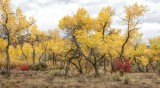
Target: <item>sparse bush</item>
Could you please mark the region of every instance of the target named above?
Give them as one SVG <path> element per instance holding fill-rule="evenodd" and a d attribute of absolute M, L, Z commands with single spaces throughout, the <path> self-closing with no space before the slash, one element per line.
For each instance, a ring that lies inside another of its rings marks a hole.
<path fill-rule="evenodd" d="M 117 81 L 121 81 L 121 74 L 119 72 L 115 72 L 115 73 L 111 75 L 113 79 L 113 80 Z"/>
<path fill-rule="evenodd" d="M 55 70 L 51 70 L 50 75 L 53 76 L 61 76 L 62 74 L 60 70 L 56 69 Z"/>
<path fill-rule="evenodd" d="M 96 78 L 100 76 L 96 74 L 95 75 L 94 73 L 94 78 Z"/>
<path fill-rule="evenodd" d="M 129 75 L 124 75 L 123 78 L 125 84 L 129 84 L 131 81 L 131 79 Z"/>
<path fill-rule="evenodd" d="M 48 64 L 44 63 L 41 62 L 31 67 L 31 70 L 36 71 L 46 71 L 47 69 L 47 65 Z"/>

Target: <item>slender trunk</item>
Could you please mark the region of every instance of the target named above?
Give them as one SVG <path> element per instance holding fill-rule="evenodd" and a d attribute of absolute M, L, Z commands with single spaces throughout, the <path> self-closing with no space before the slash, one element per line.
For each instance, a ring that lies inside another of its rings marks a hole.
<path fill-rule="evenodd" d="M 53 67 L 55 64 L 55 53 L 53 51 Z"/>
<path fill-rule="evenodd" d="M 8 44 L 6 48 L 6 55 L 7 59 L 6 57 L 7 61 L 7 76 L 10 77 L 10 61 L 9 52 L 10 40 L 10 35 L 8 35 Z"/>
<path fill-rule="evenodd" d="M 107 69 L 106 71 L 106 59 L 104 57 L 104 71 L 106 74 Z"/>
<path fill-rule="evenodd" d="M 7 60 L 7 76 L 10 77 L 10 63 L 9 50 L 9 42 L 6 48 L 6 52 Z"/>
<path fill-rule="evenodd" d="M 113 72 L 114 68 L 113 61 L 112 59 L 112 55 L 109 53 L 108 53 L 111 60 L 110 65 L 111 63 L 111 69 Z"/>
<path fill-rule="evenodd" d="M 61 63 L 60 69 L 63 69 L 65 64 L 65 60 L 63 64 L 63 62 L 64 61 L 59 62 Z"/>
<path fill-rule="evenodd" d="M 88 63 L 87 61 L 85 64 L 85 70 L 86 68 L 85 72 L 88 73 L 87 69 L 88 71 L 88 65 L 87 67 Z"/>
<path fill-rule="evenodd" d="M 125 41 L 122 46 L 121 53 L 119 59 L 121 62 L 122 60 L 122 58 L 124 51 L 125 46 L 129 40 L 130 36 L 130 29 L 129 31 L 130 27 L 130 19 L 128 22 L 128 26 L 127 31 L 128 29 L 127 37 Z"/>
<path fill-rule="evenodd" d="M 41 61 L 41 59 L 43 55 L 43 52 L 39 58 L 39 64 Z"/>
<path fill-rule="evenodd" d="M 80 60 L 78 60 L 78 65 L 72 62 L 71 63 L 76 67 L 80 74 L 82 74 L 83 73 L 80 62 L 82 61 Z"/>
<path fill-rule="evenodd" d="M 24 55 L 25 58 L 28 66 L 28 61 L 26 56 L 23 51 L 22 46 L 22 42 L 20 45 L 23 57 Z"/>
<path fill-rule="evenodd" d="M 104 41 L 105 31 L 105 29 L 107 22 L 105 22 L 105 26 L 104 24 L 102 33 L 103 37 L 103 41 Z M 106 74 L 106 59 L 104 57 L 104 71 Z"/>
<path fill-rule="evenodd" d="M 112 72 L 114 70 L 114 66 L 112 61 L 112 57 L 111 60 L 111 66 Z"/>
<path fill-rule="evenodd" d="M 104 35 L 105 31 L 104 28 L 102 32 L 103 38 L 104 41 Z"/>
<path fill-rule="evenodd" d="M 32 44 L 33 52 L 33 65 L 35 65 L 35 50 L 33 45 Z"/>
<path fill-rule="evenodd" d="M 81 64 L 81 60 L 79 60 L 78 63 L 79 63 L 80 71 L 81 75 L 83 73 Z"/>

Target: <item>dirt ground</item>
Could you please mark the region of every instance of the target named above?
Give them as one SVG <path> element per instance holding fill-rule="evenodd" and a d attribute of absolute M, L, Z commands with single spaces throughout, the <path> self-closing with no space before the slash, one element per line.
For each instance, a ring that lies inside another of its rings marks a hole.
<path fill-rule="evenodd" d="M 97 77 L 92 74 L 84 75 L 86 74 L 78 75 L 66 76 L 68 77 L 62 76 L 51 76 L 49 71 L 42 72 L 26 71 L 11 71 L 11 76 L 12 77 L 8 78 L 4 75 L 1 74 L 0 77 L 0 88 L 160 88 L 160 76 L 155 73 L 129 73 L 127 77 L 128 77 L 128 80 L 123 77 L 120 78 L 116 76 L 113 76 L 113 74 L 107 73 L 103 74 L 102 73 L 100 77 Z M 126 82 L 127 80 L 127 84 Z"/>

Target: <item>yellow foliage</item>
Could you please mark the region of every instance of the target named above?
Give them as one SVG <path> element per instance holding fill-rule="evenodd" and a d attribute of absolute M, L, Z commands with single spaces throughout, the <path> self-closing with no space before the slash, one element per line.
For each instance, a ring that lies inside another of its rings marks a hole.
<path fill-rule="evenodd" d="M 64 30 L 65 29 L 70 32 L 71 32 L 71 35 L 73 38 L 75 30 L 87 30 L 88 31 L 92 29 L 94 25 L 94 21 L 93 20 L 89 15 L 87 11 L 83 8 L 79 8 L 77 12 L 74 16 L 67 16 L 63 18 L 59 21 L 59 25 L 58 25 L 60 29 Z"/>
<path fill-rule="evenodd" d="M 7 45 L 7 43 L 4 39 L 0 38 L 0 52 L 3 51 L 1 52 L 5 51 L 6 48 L 5 48 Z"/>
<path fill-rule="evenodd" d="M 27 58 L 28 61 L 32 61 L 32 51 L 33 53 L 32 46 L 28 43 L 24 43 L 23 47 L 22 48 L 23 52 Z"/>
<path fill-rule="evenodd" d="M 111 18 L 115 13 L 109 5 L 107 8 L 102 8 L 102 9 L 99 14 L 99 15 L 96 20 L 96 30 L 98 31 L 102 31 L 103 29 L 107 30 L 110 26 L 110 25 L 112 22 Z"/>
<path fill-rule="evenodd" d="M 22 54 L 22 52 L 19 45 L 17 45 L 15 49 L 13 46 L 10 46 L 9 48 L 9 52 L 11 59 L 20 59 Z"/>

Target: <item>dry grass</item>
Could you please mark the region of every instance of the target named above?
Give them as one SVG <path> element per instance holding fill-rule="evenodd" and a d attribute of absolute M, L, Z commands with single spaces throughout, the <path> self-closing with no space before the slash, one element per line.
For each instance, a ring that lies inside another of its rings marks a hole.
<path fill-rule="evenodd" d="M 76 76 L 77 75 L 65 77 L 66 76 L 50 76 L 49 72 L 46 71 L 42 72 L 29 71 L 27 72 L 15 71 L 11 71 L 11 75 L 12 74 L 10 78 L 6 78 L 4 75 L 0 75 L 0 88 L 160 88 L 160 77 L 155 73 L 131 73 L 129 74 L 130 79 L 129 83 L 125 84 L 124 77 L 121 77 L 121 81 L 117 81 L 113 79 L 112 75 L 109 73 L 103 74 L 102 73 L 100 77 L 94 77 L 94 74 L 86 75 L 85 74 Z"/>

